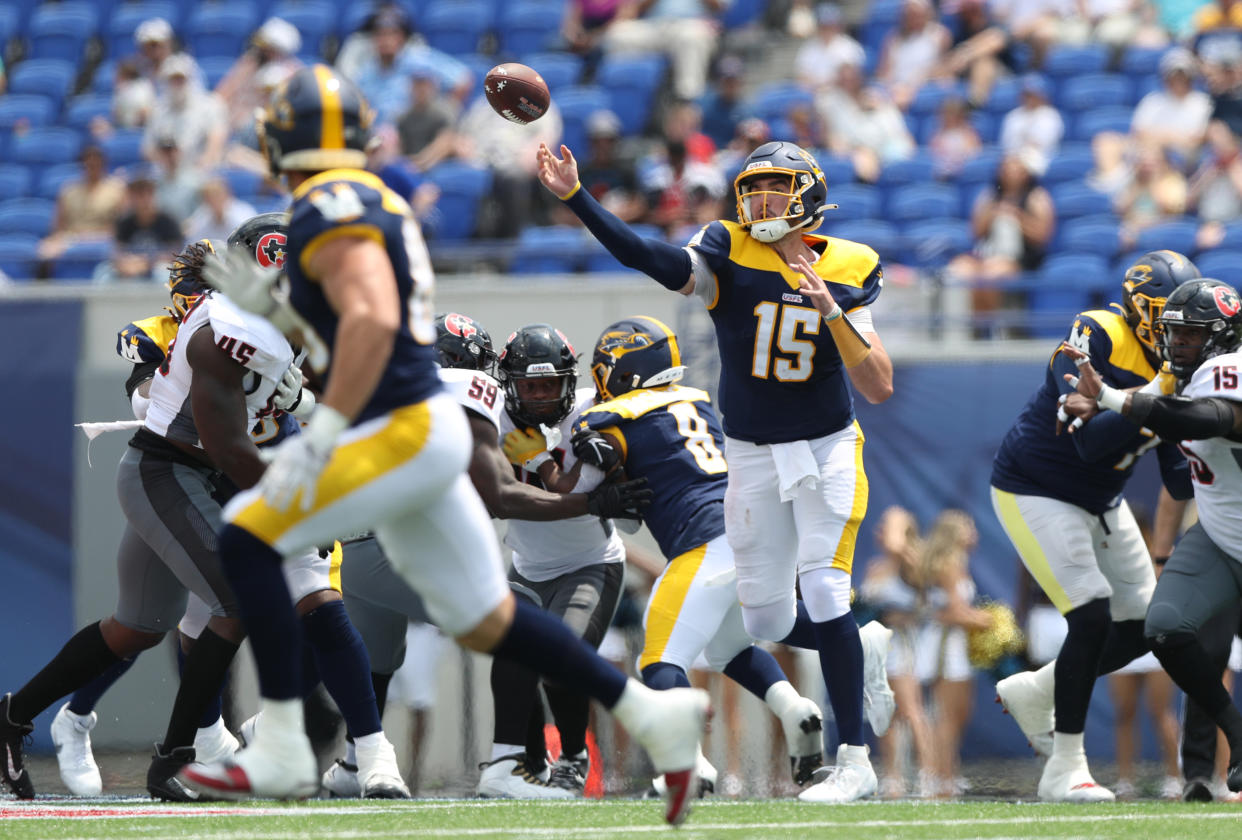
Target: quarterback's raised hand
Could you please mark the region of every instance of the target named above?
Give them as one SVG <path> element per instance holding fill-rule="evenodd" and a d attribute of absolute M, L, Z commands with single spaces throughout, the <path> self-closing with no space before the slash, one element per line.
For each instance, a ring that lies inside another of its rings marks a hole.
<path fill-rule="evenodd" d="M 578 168 L 573 155 L 567 146 L 561 144 L 560 151 L 563 157 L 559 158 L 542 142 L 537 152 L 538 176 L 545 187 L 559 198 L 567 199 L 579 184 Z"/>
<path fill-rule="evenodd" d="M 258 484 L 259 491 L 268 505 L 280 512 L 287 511 L 300 494 L 300 507 L 302 511 L 310 511 L 314 504 L 319 477 L 330 459 L 337 439 L 350 423 L 345 416 L 326 405 L 319 405 L 301 434 L 294 435 L 272 448 L 261 450 L 263 457 L 270 462 Z"/>
<path fill-rule="evenodd" d="M 644 477 L 627 481 L 607 482 L 587 493 L 588 511 L 591 515 L 603 518 L 616 518 L 641 519 L 642 513 L 651 503 L 652 492 L 648 486 L 648 480 Z"/>
<path fill-rule="evenodd" d="M 598 468 L 606 473 L 610 473 L 620 462 L 620 455 L 607 439 L 597 431 L 585 427 L 576 432 L 571 439 L 572 451 L 577 459 Z"/>

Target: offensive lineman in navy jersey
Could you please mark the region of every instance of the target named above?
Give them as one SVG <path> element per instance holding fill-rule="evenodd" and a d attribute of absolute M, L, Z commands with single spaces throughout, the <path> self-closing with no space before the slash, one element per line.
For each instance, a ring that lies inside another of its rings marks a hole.
<path fill-rule="evenodd" d="M 372 529 L 393 566 L 424 599 L 430 619 L 466 647 L 520 661 L 548 679 L 574 684 L 609 708 L 645 748 L 670 785 L 666 820 L 680 823 L 689 806 L 698 742 L 708 714 L 708 697 L 702 691 L 655 692 L 617 672 L 555 619 L 512 598 L 487 512 L 465 473 L 470 456 L 470 432 L 463 410 L 443 390 L 436 370 L 431 302 L 434 277 L 425 245 L 408 204 L 364 169 L 372 112 L 355 85 L 322 64 L 295 72 L 274 97 L 258 126 L 266 155 L 293 190 L 286 289 L 275 287 L 276 276 L 218 262 L 207 272 L 210 281 L 233 291 L 242 306 L 266 316 L 282 330 L 326 349 L 325 391 L 303 433 L 278 447 L 258 485 L 235 498 L 226 509 L 219 549 L 249 632 L 259 672 L 265 719 L 253 743 L 223 764 L 186 768 L 183 777 L 217 796 L 303 797 L 317 788 L 315 764 L 298 703 L 297 625 L 279 567 L 281 556 L 338 536 Z"/>
<path fill-rule="evenodd" d="M 1180 502 L 1192 494 L 1186 462 L 1175 445 L 1125 421 L 1083 427 L 1072 435 L 1057 435 L 1058 403 L 1073 390 L 1062 378 L 1076 369 L 1073 359 L 1059 347 L 1050 360 L 1044 380 L 1004 439 L 994 461 L 990 491 L 997 516 L 1030 573 L 1067 620 L 1068 632 L 1057 659 L 1038 671 L 1019 673 L 997 683 L 998 695 L 1038 752 L 1049 755 L 1037 790 L 1041 799 L 1056 801 L 1111 801 L 1114 794 L 1093 781 L 1083 751 L 1083 729 L 1096 675 L 1114 671 L 1147 651 L 1142 625 L 1156 583 L 1151 558 L 1122 490 L 1141 454 L 1156 447 L 1166 491 L 1162 495 L 1155 522 L 1173 526 L 1179 520 Z M 1167 250 L 1144 254 L 1126 271 L 1120 311 L 1094 310 L 1077 315 L 1065 343 L 1095 360 L 1105 381 L 1119 389 L 1146 385 L 1161 370 L 1157 342 L 1158 320 L 1168 295 L 1184 281 L 1200 276 L 1195 266 L 1183 255 Z M 1167 556 L 1175 534 L 1157 532 L 1156 542 Z"/>
<path fill-rule="evenodd" d="M 739 222 L 716 221 L 703 228 L 684 249 L 638 236 L 581 188 L 576 161 L 564 145 L 558 158 L 544 145 L 537 152 L 540 179 L 622 264 L 645 273 L 670 290 L 701 298 L 714 322 L 721 361 L 720 392 L 729 469 L 724 511 L 728 542 L 733 550 L 744 625 L 753 638 L 782 642 L 794 629 L 797 611 L 794 586 L 798 584 L 814 627 L 820 659 L 841 740 L 835 773 L 799 795 L 809 802 L 850 802 L 876 793 L 877 783 L 863 739 L 863 654 L 858 627 L 849 609 L 854 542 L 866 510 L 868 485 L 862 463 L 863 435 L 855 420 L 849 381 L 869 402 L 884 402 L 892 394 L 892 365 L 876 334 L 868 306 L 881 291 L 883 273 L 875 250 L 856 242 L 813 234 L 829 204 L 824 174 L 812 156 L 791 142 L 770 142 L 750 153 L 734 183 Z"/>

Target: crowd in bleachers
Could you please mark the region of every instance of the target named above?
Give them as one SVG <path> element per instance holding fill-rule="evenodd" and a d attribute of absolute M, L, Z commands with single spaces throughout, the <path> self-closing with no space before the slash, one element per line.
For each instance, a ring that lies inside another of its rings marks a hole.
<path fill-rule="evenodd" d="M 439 257 L 470 240 L 517 240 L 496 265 L 513 273 L 616 268 L 535 183 L 532 151 L 541 142 L 565 142 L 583 162 L 584 184 L 622 217 L 651 234 L 681 241 L 704 221 L 733 214 L 731 181 L 744 154 L 769 138 L 790 139 L 816 152 L 839 207 L 824 230 L 871 243 L 886 261 L 937 271 L 974 287 L 979 312 L 1001 305 L 1007 289 L 1024 291 L 1032 308 L 1074 308 L 1113 290 L 1116 264 L 1153 245 L 1200 256 L 1206 271 L 1237 283 L 1242 277 L 1242 1 L 1138 0 L 845 0 L 840 4 L 795 0 L 406 0 L 375 5 L 324 0 L 18 0 L 0 7 L 6 91 L 0 100 L 0 269 L 15 278 L 135 278 L 157 270 L 174 223 L 182 237 L 217 236 L 239 217 L 285 205 L 281 186 L 268 179 L 253 127 L 253 112 L 294 69 L 309 61 L 330 61 L 358 83 L 378 113 L 373 168 L 413 202 Z M 499 120 L 479 94 L 486 69 L 503 60 L 519 60 L 540 70 L 554 94 L 548 116 L 525 127 Z M 143 209 L 153 185 L 154 214 Z"/>

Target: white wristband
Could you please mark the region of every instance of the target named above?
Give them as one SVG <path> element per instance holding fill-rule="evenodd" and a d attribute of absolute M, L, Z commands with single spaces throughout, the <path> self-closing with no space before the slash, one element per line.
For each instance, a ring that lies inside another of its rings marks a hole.
<path fill-rule="evenodd" d="M 302 388 L 298 402 L 290 412 L 294 417 L 300 420 L 305 420 L 309 417 L 312 416 L 317 404 L 316 399 L 313 392 L 306 388 Z"/>
<path fill-rule="evenodd" d="M 1104 384 L 1096 399 L 1098 405 L 1102 408 L 1121 413 L 1125 403 L 1127 395 L 1125 391 L 1120 390 Z"/>
<path fill-rule="evenodd" d="M 531 457 L 523 463 L 523 469 L 532 473 L 536 473 L 541 465 L 552 459 L 551 454 L 547 451 L 542 451 Z"/>
<path fill-rule="evenodd" d="M 307 436 L 309 445 L 317 451 L 323 452 L 331 449 L 334 445 L 337 438 L 350 424 L 349 420 L 340 412 L 324 404 L 318 404 L 309 422 L 303 430 L 303 434 Z"/>

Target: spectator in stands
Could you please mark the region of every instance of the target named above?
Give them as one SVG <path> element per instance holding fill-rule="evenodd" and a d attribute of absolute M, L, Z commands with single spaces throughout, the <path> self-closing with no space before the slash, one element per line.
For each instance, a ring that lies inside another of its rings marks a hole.
<path fill-rule="evenodd" d="M 588 150 L 580 167 L 579 176 L 581 184 L 606 208 L 628 224 L 638 221 L 646 212 L 647 206 L 637 180 L 633 159 L 623 154 L 620 146 L 621 124 L 619 119 L 611 110 L 602 110 L 591 113 L 586 122 Z M 557 220 L 566 224 L 577 217 L 569 214 L 568 218 Z"/>
<path fill-rule="evenodd" d="M 846 63 L 839 70 L 837 88 L 819 99 L 817 107 L 827 126 L 829 148 L 835 155 L 851 158 L 858 179 L 874 183 L 885 163 L 907 158 L 915 151 L 916 144 L 905 123 L 904 118 L 882 87 L 874 85 L 864 88 L 861 68 Z"/>
<path fill-rule="evenodd" d="M 1058 149 L 1065 130 L 1062 118 L 1057 109 L 1049 104 L 1049 84 L 1043 76 L 1033 73 L 1023 76 L 1021 84 L 1021 97 L 1019 106 L 1007 114 L 1002 121 L 999 140 L 1002 150 L 1007 154 L 1023 153 L 1037 175 L 1041 175 Z"/>
<path fill-rule="evenodd" d="M 717 166 L 726 177 L 727 183 L 732 184 L 749 154 L 772 138 L 768 124 L 755 116 L 739 123 L 734 136 L 726 147 L 717 154 L 715 161 Z M 730 210 L 724 218 L 733 218 L 733 214 Z"/>
<path fill-rule="evenodd" d="M 1084 43 L 1087 39 L 1088 28 L 1077 0 L 994 0 L 991 4 L 992 12 L 998 23 L 1005 27 L 1015 41 L 1024 43 L 1030 48 L 1031 56 L 1030 66 L 1037 68 L 1042 67 L 1045 56 L 1052 46 L 1059 43 Z"/>
<path fill-rule="evenodd" d="M 200 203 L 200 193 L 207 173 L 190 165 L 184 158 L 175 135 L 168 134 L 156 139 L 153 171 L 157 176 L 157 202 L 161 209 L 180 223 L 184 222 Z"/>
<path fill-rule="evenodd" d="M 266 105 L 268 89 L 283 82 L 304 64 L 297 56 L 302 44 L 301 34 L 294 25 L 278 17 L 271 17 L 252 36 L 249 47 L 241 54 L 215 88 L 215 93 L 223 102 L 227 110 L 230 134 L 254 138 L 255 109 Z"/>
<path fill-rule="evenodd" d="M 407 201 L 419 221 L 425 224 L 432 223 L 440 218 L 435 206 L 440 196 L 440 190 L 433 182 L 426 180 L 423 173 L 402 156 L 396 129 L 388 124 L 376 128 L 367 150 L 367 170 L 377 174 L 387 186 Z"/>
<path fill-rule="evenodd" d="M 717 148 L 723 148 L 733 137 L 737 124 L 752 114 L 752 109 L 744 94 L 744 65 L 741 59 L 735 56 L 726 56 L 718 63 L 716 81 L 713 88 L 698 102 L 702 116 L 702 130 L 710 138 Z"/>
<path fill-rule="evenodd" d="M 937 79 L 964 79 L 968 85 L 967 99 L 976 108 L 986 103 L 996 79 L 1003 73 L 1016 71 L 1018 65 L 1011 46 L 1011 38 L 1006 29 L 994 20 L 985 0 L 963 0 L 959 8 L 957 24 L 950 49 L 932 74 Z"/>
<path fill-rule="evenodd" d="M 584 74 L 590 78 L 603 55 L 602 43 L 605 32 L 623 4 L 623 0 L 571 0 L 566 5 L 561 27 L 561 31 L 569 50 L 584 57 Z"/>
<path fill-rule="evenodd" d="M 437 74 L 427 67 L 419 66 L 411 71 L 410 83 L 412 91 L 410 105 L 397 121 L 396 128 L 399 139 L 399 150 L 417 170 L 426 171 L 452 153 L 455 140 L 453 128 L 458 112 L 441 93 Z"/>
<path fill-rule="evenodd" d="M 694 208 L 690 194 L 695 185 L 724 183 L 724 174 L 712 163 L 697 159 L 689 153 L 686 141 L 674 134 L 667 134 L 664 143 L 663 154 L 652 161 L 652 165 L 645 167 L 642 185 L 650 211 L 644 221 L 660 227 L 667 235 L 691 221 Z"/>
<path fill-rule="evenodd" d="M 53 260 L 61 255 L 67 247 L 77 242 L 88 240 L 100 240 L 108 238 L 125 199 L 125 183 L 121 178 L 108 174 L 103 150 L 90 144 L 81 152 L 82 176 L 66 183 L 60 188 L 57 198 L 55 214 L 49 235 L 40 242 L 37 253 L 40 261 Z"/>
<path fill-rule="evenodd" d="M 183 56 L 188 62 L 182 62 L 192 77 L 203 85 L 204 77 L 196 62 L 183 52 L 177 52 L 173 29 L 166 19 L 156 17 L 144 21 L 135 29 L 134 40 L 139 50 L 138 59 L 140 73 L 155 86 L 158 93 L 162 93 L 165 83 L 163 67 L 165 61 L 175 55 Z"/>
<path fill-rule="evenodd" d="M 1131 133 L 1138 144 L 1156 147 L 1166 152 L 1179 167 L 1193 166 L 1204 138 L 1212 108 L 1212 101 L 1207 93 L 1193 89 L 1193 79 L 1196 74 L 1196 63 L 1193 55 L 1185 49 L 1174 48 L 1161 57 L 1159 66 L 1163 86 L 1145 95 L 1136 107 L 1131 124 Z"/>
<path fill-rule="evenodd" d="M 95 282 L 106 283 L 120 281 L 144 281 L 161 282 L 166 276 L 166 264 L 183 242 L 183 232 L 178 222 L 160 208 L 156 196 L 156 180 L 153 168 L 141 164 L 130 174 L 127 192 L 128 209 L 115 223 L 113 256 L 98 267 L 94 278 Z"/>
<path fill-rule="evenodd" d="M 673 226 L 669 242 L 687 242 L 707 224 L 730 215 L 725 206 L 725 197 L 731 194 L 731 184 L 726 181 L 723 173 L 714 166 L 696 166 L 688 169 L 684 183 L 685 202 L 679 226 Z"/>
<path fill-rule="evenodd" d="M 905 111 L 919 89 L 930 77 L 943 60 L 951 43 L 950 32 L 939 20 L 935 9 L 929 0 L 904 0 L 898 24 L 885 38 L 874 79 L 887 88 L 893 101 L 901 111 Z"/>
<path fill-rule="evenodd" d="M 111 114 L 114 127 L 126 129 L 140 128 L 145 125 L 155 106 L 156 98 L 156 90 L 154 84 L 140 72 L 138 59 L 134 57 L 126 57 L 117 62 L 114 79 Z"/>
<path fill-rule="evenodd" d="M 674 95 L 682 100 L 695 101 L 705 92 L 709 63 L 715 51 L 720 26 L 714 17 L 728 6 L 727 0 L 624 0 L 604 35 L 604 48 L 607 53 L 662 51 L 672 62 Z"/>
<path fill-rule="evenodd" d="M 157 160 L 157 140 L 173 136 L 181 153 L 184 163 L 197 169 L 208 169 L 220 162 L 228 136 L 228 128 L 226 112 L 220 99 L 201 85 L 195 75 L 192 60 L 180 53 L 164 60 L 160 72 L 166 86 L 157 99 L 157 106 L 147 123 L 143 141 L 143 151 L 148 160 Z"/>
<path fill-rule="evenodd" d="M 800 47 L 795 59 L 795 69 L 799 83 L 813 92 L 820 92 L 834 85 L 840 68 L 844 64 L 852 64 L 861 68 L 865 63 L 865 51 L 861 44 L 844 31 L 842 11 L 834 2 L 818 6 L 815 15 L 817 26 L 814 36 Z"/>
<path fill-rule="evenodd" d="M 1224 225 L 1242 217 L 1242 158 L 1237 137 L 1221 122 L 1213 122 L 1208 129 L 1204 153 L 1199 166 L 1190 178 L 1188 185 L 1187 208 L 1203 222 L 1196 243 L 1200 250 L 1216 247 L 1224 237 Z"/>
<path fill-rule="evenodd" d="M 1084 0 L 1083 5 L 1084 22 L 1091 41 L 1103 44 L 1118 52 L 1128 47 L 1157 48 L 1166 46 L 1170 40 L 1168 32 L 1160 25 L 1158 11 L 1150 0 Z"/>
<path fill-rule="evenodd" d="M 1220 41 L 1204 47 L 1200 52 L 1207 88 L 1212 101 L 1211 121 L 1222 121 L 1235 135 L 1242 136 L 1242 44 L 1231 41 Z"/>
<path fill-rule="evenodd" d="M 954 257 L 945 270 L 956 281 L 972 286 L 972 304 L 976 315 L 999 309 L 1002 299 L 1001 284 L 1016 277 L 1021 272 L 1038 268 L 1043 261 L 1055 230 L 1055 212 L 1050 195 L 1037 181 L 1037 168 L 1031 152 L 1007 153 L 1001 160 L 993 187 L 980 193 L 972 209 L 971 224 L 976 243 L 972 252 Z"/>
<path fill-rule="evenodd" d="M 1214 0 L 1199 7 L 1192 19 L 1195 33 L 1200 35 L 1217 30 L 1242 30 L 1242 3 L 1238 0 Z"/>
<path fill-rule="evenodd" d="M 469 69 L 454 57 L 412 39 L 413 26 L 404 10 L 395 4 L 384 4 L 364 24 L 360 37 L 350 36 L 337 58 L 337 69 L 356 82 L 377 114 L 378 123 L 394 123 L 409 109 L 411 97 L 410 76 L 416 68 L 429 68 L 438 76 L 442 90 L 449 91 L 459 101 L 464 101 L 470 91 L 472 75 Z"/>
<path fill-rule="evenodd" d="M 248 203 L 235 197 L 227 181 L 219 177 L 212 177 L 201 188 L 201 202 L 185 221 L 185 239 L 192 240 L 209 239 L 222 241 L 227 240 L 229 234 L 243 222 L 256 214 L 254 207 Z"/>
<path fill-rule="evenodd" d="M 1128 136 L 1115 132 L 1099 132 L 1091 140 L 1094 163 L 1093 169 L 1086 176 L 1086 185 L 1116 201 L 1133 179 L 1133 169 L 1131 161 L 1131 145 Z"/>
<path fill-rule="evenodd" d="M 953 178 L 964 164 L 976 155 L 982 149 L 982 141 L 977 131 L 969 119 L 969 107 L 963 98 L 950 97 L 941 104 L 937 125 L 927 144 L 929 152 L 934 162 L 934 173 L 937 178 Z"/>
<path fill-rule="evenodd" d="M 1184 214 L 1187 206 L 1188 190 L 1186 178 L 1171 165 L 1165 152 L 1157 146 L 1139 148 L 1132 181 L 1115 202 L 1115 211 L 1122 217 L 1121 234 L 1122 243 L 1127 247 L 1132 246 L 1138 233 L 1148 227 Z"/>

